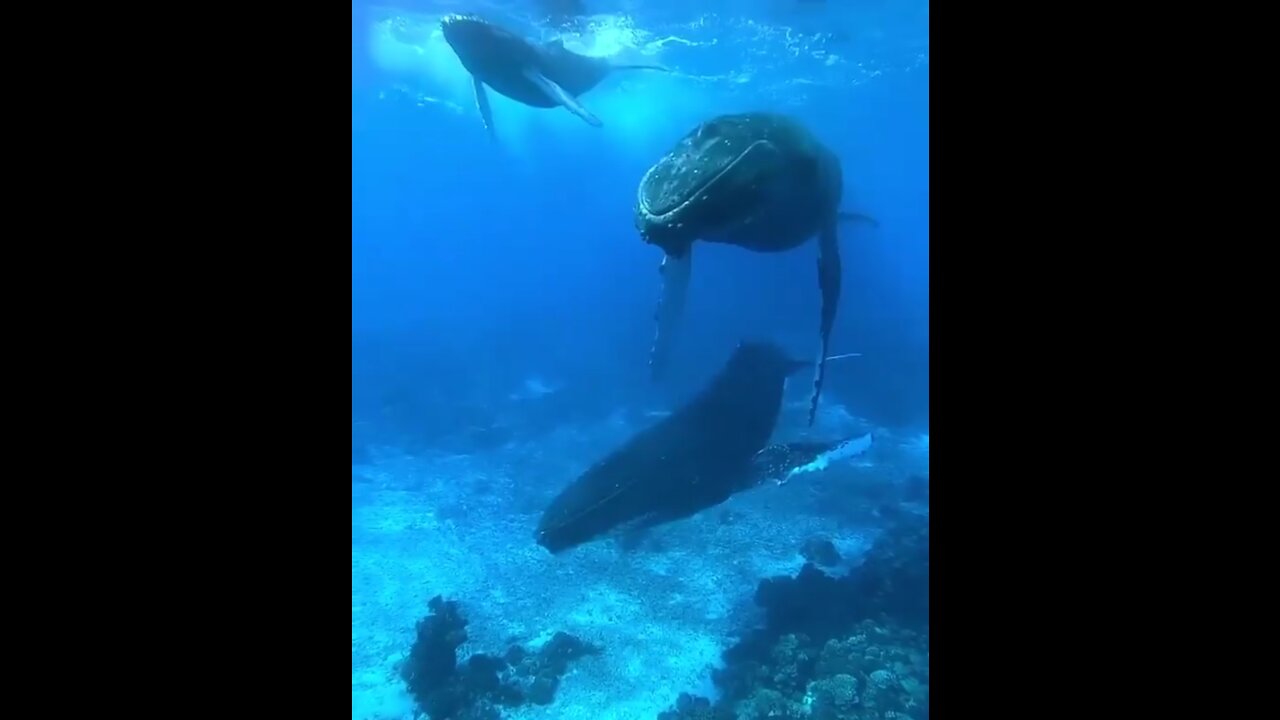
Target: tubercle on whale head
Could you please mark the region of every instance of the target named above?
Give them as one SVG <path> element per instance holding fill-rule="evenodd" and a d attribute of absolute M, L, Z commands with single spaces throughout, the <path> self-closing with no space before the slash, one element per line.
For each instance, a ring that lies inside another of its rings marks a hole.
<path fill-rule="evenodd" d="M 477 41 L 494 33 L 493 26 L 478 16 L 471 14 L 455 14 L 445 15 L 440 22 L 441 31 L 447 43 L 456 48 L 461 44 L 466 44 Z"/>
<path fill-rule="evenodd" d="M 679 259 L 688 253 L 695 239 L 683 231 L 683 225 L 678 223 L 670 226 L 646 222 L 638 216 L 636 226 L 642 240 L 647 244 L 654 245 L 663 250 L 666 255 Z"/>
<path fill-rule="evenodd" d="M 442 17 L 440 21 L 442 27 L 457 27 L 465 25 L 469 23 L 484 24 L 488 24 L 480 16 L 470 13 L 451 13 Z"/>
<path fill-rule="evenodd" d="M 480 17 L 470 14 L 452 13 L 441 16 L 440 23 L 441 28 L 455 28 L 467 23 L 480 21 Z"/>
<path fill-rule="evenodd" d="M 685 223 L 657 217 L 649 213 L 642 205 L 638 205 L 635 212 L 634 225 L 643 242 L 659 247 L 667 255 L 674 258 L 682 258 L 687 254 L 698 237 Z"/>

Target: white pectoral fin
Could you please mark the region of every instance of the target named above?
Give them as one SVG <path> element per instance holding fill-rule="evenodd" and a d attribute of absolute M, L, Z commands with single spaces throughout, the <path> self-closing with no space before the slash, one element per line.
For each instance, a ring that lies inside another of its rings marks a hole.
<path fill-rule="evenodd" d="M 524 70 L 525 76 L 532 82 L 536 84 L 541 88 L 548 98 L 558 103 L 594 127 L 602 127 L 602 122 L 562 88 L 545 76 L 535 68 L 529 67 Z"/>
<path fill-rule="evenodd" d="M 491 137 L 496 137 L 494 128 L 491 108 L 485 87 L 481 81 L 473 76 L 473 83 L 477 107 L 481 115 L 485 127 Z"/>
<path fill-rule="evenodd" d="M 656 328 L 649 361 L 652 376 L 655 380 L 661 378 L 668 364 L 675 334 L 683 316 L 691 276 L 692 260 L 692 248 L 688 248 L 681 257 L 665 255 L 660 268 L 661 278 L 661 295 L 655 315 Z"/>
<path fill-rule="evenodd" d="M 806 464 L 791 469 L 785 478 L 784 482 L 799 474 L 824 470 L 833 463 L 853 458 L 863 454 L 871 447 L 873 440 L 871 433 L 867 433 L 861 436 L 849 438 L 837 444 L 827 451 L 818 455 L 814 460 Z"/>

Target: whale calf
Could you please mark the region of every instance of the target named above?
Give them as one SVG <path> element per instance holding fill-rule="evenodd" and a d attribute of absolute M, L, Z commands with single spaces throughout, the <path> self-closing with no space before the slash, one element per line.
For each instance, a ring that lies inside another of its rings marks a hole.
<path fill-rule="evenodd" d="M 566 49 L 560 40 L 543 43 L 535 43 L 475 15 L 451 14 L 440 20 L 444 38 L 472 78 L 478 110 L 490 135 L 494 135 L 494 124 L 486 87 L 527 106 L 541 108 L 563 107 L 592 126 L 600 127 L 604 124 L 580 103 L 579 97 L 595 87 L 616 70 L 635 69 L 668 70 L 658 65 L 616 64 L 605 58 L 582 55 Z"/>

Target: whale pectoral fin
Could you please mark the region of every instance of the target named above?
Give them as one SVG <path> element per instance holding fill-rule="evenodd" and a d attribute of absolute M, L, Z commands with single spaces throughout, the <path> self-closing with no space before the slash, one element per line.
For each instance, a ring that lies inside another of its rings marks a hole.
<path fill-rule="evenodd" d="M 692 248 L 688 248 L 681 257 L 665 255 L 660 267 L 661 281 L 661 295 L 655 315 L 656 328 L 649 361 L 652 378 L 656 380 L 662 377 L 668 364 L 675 334 L 683 315 L 691 275 L 692 255 Z"/>
<path fill-rule="evenodd" d="M 558 103 L 594 127 L 602 127 L 602 122 L 562 88 L 534 68 L 526 68 L 524 73 L 527 78 L 541 88 L 548 98 Z"/>
<path fill-rule="evenodd" d="M 671 69 L 665 66 L 653 64 L 619 64 L 610 66 L 612 70 L 650 70 L 659 72 L 672 73 Z"/>
<path fill-rule="evenodd" d="M 496 138 L 493 122 L 491 108 L 485 87 L 481 81 L 473 76 L 473 83 L 477 106 L 486 129 L 492 138 Z"/>
<path fill-rule="evenodd" d="M 841 291 L 842 270 L 836 221 L 834 218 L 820 231 L 818 268 L 819 286 L 821 294 L 820 343 L 810 404 L 808 422 L 809 426 L 813 426 L 816 416 L 817 408 L 825 377 L 825 370 L 829 352 L 830 336 L 833 327 Z"/>

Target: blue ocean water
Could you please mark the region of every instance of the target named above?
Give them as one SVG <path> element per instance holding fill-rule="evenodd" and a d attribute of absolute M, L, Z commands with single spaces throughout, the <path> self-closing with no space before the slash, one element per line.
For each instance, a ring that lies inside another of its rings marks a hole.
<path fill-rule="evenodd" d="M 928 208 L 929 30 L 926 0 L 580 0 L 407 1 L 352 5 L 352 719 L 432 717 L 603 718 L 713 717 L 680 694 L 701 695 L 724 717 L 928 717 L 927 618 L 915 604 L 927 598 L 929 297 Z M 781 483 L 766 483 L 703 512 L 632 538 L 609 536 L 554 557 L 533 541 L 534 526 L 551 496 L 632 435 L 667 416 L 707 383 L 743 338 L 768 338 L 802 359 L 815 350 L 819 303 L 815 244 L 768 256 L 725 246 L 699 246 L 681 341 L 670 378 L 652 383 L 646 365 L 659 284 L 660 250 L 641 241 L 632 219 L 638 183 L 648 168 L 691 128 L 714 115 L 754 110 L 789 113 L 832 148 L 844 164 L 844 210 L 872 215 L 879 225 L 842 228 L 843 288 L 831 352 L 858 356 L 831 362 L 817 423 L 806 426 L 808 380 L 789 383 L 775 437 L 783 441 L 867 437 L 869 447 Z M 558 39 L 575 52 L 667 67 L 671 72 L 619 71 L 580 99 L 603 124 L 596 129 L 562 108 L 529 108 L 490 91 L 496 139 L 482 125 L 469 77 L 439 31 L 442 15 L 475 12 L 539 43 Z M 426 646 L 450 636 L 447 611 L 427 606 L 438 595 L 466 619 L 465 640 L 432 656 Z M 498 682 L 516 694 L 482 691 L 478 657 L 499 657 Z M 413 685 L 433 672 L 436 701 L 414 696 Z M 566 651 L 558 632 L 599 652 Z M 787 667 L 763 682 L 745 669 Z M 780 600 L 793 590 L 819 606 Z"/>

